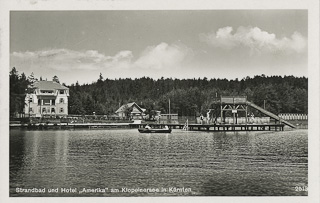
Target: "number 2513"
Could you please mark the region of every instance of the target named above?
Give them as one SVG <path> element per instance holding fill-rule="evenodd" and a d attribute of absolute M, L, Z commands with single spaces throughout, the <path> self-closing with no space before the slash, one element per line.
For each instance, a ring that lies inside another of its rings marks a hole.
<path fill-rule="evenodd" d="M 295 191 L 299 192 L 304 191 L 308 191 L 308 187 L 306 186 L 295 186 Z"/>

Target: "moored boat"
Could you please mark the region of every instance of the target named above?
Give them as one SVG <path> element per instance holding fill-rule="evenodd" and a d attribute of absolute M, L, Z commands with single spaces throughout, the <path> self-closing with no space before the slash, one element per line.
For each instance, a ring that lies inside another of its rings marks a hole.
<path fill-rule="evenodd" d="M 150 128 L 152 129 L 140 128 L 137 130 L 141 133 L 171 133 L 171 129 L 170 128 L 168 129 L 154 129 Z"/>

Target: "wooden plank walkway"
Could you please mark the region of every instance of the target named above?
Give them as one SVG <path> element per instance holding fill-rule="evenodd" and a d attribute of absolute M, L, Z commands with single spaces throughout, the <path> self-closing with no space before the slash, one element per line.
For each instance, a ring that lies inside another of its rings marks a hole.
<path fill-rule="evenodd" d="M 238 124 L 232 125 L 234 124 L 188 124 L 188 130 L 193 131 L 252 131 L 284 131 L 284 124 Z M 91 129 L 102 128 L 143 128 L 148 124 L 146 123 L 142 124 L 138 123 L 64 123 L 54 124 L 35 124 L 31 125 L 25 124 L 10 124 L 10 127 L 20 127 L 32 129 L 60 129 L 81 128 L 87 128 Z M 153 128 L 163 128 L 167 125 L 170 129 L 183 129 L 184 124 L 156 124 L 150 123 L 149 126 Z"/>
<path fill-rule="evenodd" d="M 246 124 L 248 125 L 242 124 L 223 124 L 217 125 L 219 124 L 189 124 L 187 128 L 191 131 L 283 131 L 284 129 L 284 124 Z M 172 129 L 183 129 L 184 125 L 185 124 L 148 124 L 150 127 L 155 128 L 164 128 L 165 125 Z M 142 128 L 146 126 L 146 124 L 129 124 L 130 128 Z"/>
<path fill-rule="evenodd" d="M 131 123 L 59 123 L 55 124 L 51 123 L 45 124 L 47 123 L 38 123 L 36 124 L 10 124 L 9 126 L 12 128 L 19 127 L 33 129 L 63 129 L 82 128 L 87 128 L 91 129 L 102 128 L 129 128 L 129 124 Z"/>

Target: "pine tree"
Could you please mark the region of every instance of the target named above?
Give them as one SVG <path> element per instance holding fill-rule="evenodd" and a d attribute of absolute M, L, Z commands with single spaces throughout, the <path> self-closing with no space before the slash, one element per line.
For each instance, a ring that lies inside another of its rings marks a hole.
<path fill-rule="evenodd" d="M 22 113 L 25 106 L 25 98 L 29 82 L 26 77 L 24 73 L 23 73 L 19 76 L 18 72 L 15 67 L 13 67 L 9 74 L 10 78 L 10 115 L 11 117 L 15 115 L 14 114 L 18 113 Z"/>
<path fill-rule="evenodd" d="M 28 82 L 29 80 L 30 84 L 32 84 L 38 80 L 34 77 L 34 75 L 33 71 L 29 77 L 28 78 Z"/>

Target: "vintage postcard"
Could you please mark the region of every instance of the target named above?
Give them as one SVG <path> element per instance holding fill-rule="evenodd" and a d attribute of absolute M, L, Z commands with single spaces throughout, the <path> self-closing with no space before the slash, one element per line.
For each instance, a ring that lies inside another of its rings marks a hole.
<path fill-rule="evenodd" d="M 68 3 L 61 1 L 30 0 L 26 1 L 1 1 L 1 79 L 1 113 L 1 135 L 4 139 L 1 148 L 1 176 L 4 181 L 1 185 L 1 198 L 4 202 L 37 201 L 69 201 L 73 202 L 100 201 L 148 201 L 169 202 L 173 201 L 234 202 L 319 202 L 319 2 L 311 0 L 305 2 L 291 1 L 272 3 L 265 1 L 223 1 L 215 3 L 208 1 L 176 1 L 169 4 L 151 1 L 74 1 Z"/>

